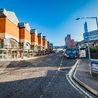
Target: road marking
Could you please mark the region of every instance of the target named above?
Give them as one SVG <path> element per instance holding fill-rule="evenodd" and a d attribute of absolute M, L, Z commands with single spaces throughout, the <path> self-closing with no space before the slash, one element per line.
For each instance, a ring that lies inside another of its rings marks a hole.
<path fill-rule="evenodd" d="M 58 71 L 60 71 L 60 67 L 59 66 Z"/>
<path fill-rule="evenodd" d="M 76 83 L 75 83 L 71 77 L 73 73 L 73 72 L 75 69 L 78 63 L 78 61 L 77 61 L 69 72 L 66 76 L 66 78 L 68 81 L 73 87 L 74 88 L 80 93 L 84 95 L 85 93 L 86 96 L 85 97 L 89 96 L 87 97 L 92 98 L 94 97 L 91 96 L 86 92 Z"/>
<path fill-rule="evenodd" d="M 56 76 L 54 74 L 52 78 L 48 83 L 48 85 L 47 85 L 45 90 L 43 90 L 44 92 L 47 91 L 48 86 L 49 87 Z M 59 68 L 58 67 L 58 71 L 57 69 L 55 73 L 56 75 L 59 71 L 62 65 L 63 59 L 62 57 Z M 40 98 L 43 98 L 43 95 L 40 95 Z"/>
<path fill-rule="evenodd" d="M 59 67 L 58 70 L 58 71 L 62 72 L 66 72 L 67 69 L 71 69 L 73 67 L 62 67 L 64 68 Z"/>
<path fill-rule="evenodd" d="M 59 68 L 58 67 L 58 71 L 60 71 L 62 65 L 63 59 L 63 57 L 62 57 Z"/>
<path fill-rule="evenodd" d="M 43 98 L 43 95 L 41 95 L 40 98 Z"/>

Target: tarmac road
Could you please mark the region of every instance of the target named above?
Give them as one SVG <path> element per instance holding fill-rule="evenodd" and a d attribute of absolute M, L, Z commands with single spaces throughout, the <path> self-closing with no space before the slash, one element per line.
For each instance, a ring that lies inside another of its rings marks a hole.
<path fill-rule="evenodd" d="M 67 60 L 61 55 L 63 54 L 53 54 L 46 56 L 31 60 L 25 61 L 15 62 L 15 61 L 10 63 L 0 76 L 0 98 L 85 98 L 84 95 L 81 94 L 75 89 L 70 85 L 66 78 L 66 75 L 69 71 L 76 61 L 77 60 Z"/>

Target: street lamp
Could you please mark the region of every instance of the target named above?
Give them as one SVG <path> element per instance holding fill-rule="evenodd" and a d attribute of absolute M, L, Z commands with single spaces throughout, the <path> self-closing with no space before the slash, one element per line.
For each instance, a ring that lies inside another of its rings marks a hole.
<path fill-rule="evenodd" d="M 97 17 L 82 17 L 80 18 L 76 18 L 76 20 L 84 19 L 88 18 L 86 19 L 96 19 L 97 28 L 98 30 L 98 24 Z M 87 45 L 88 49 L 89 61 L 91 59 L 90 52 L 89 39 L 88 40 Z"/>
<path fill-rule="evenodd" d="M 89 60 L 91 61 L 89 62 L 90 63 L 90 72 L 93 75 L 92 68 L 95 69 L 93 68 L 94 67 L 94 65 L 92 65 L 92 61 L 90 59 L 91 59 L 91 56 L 90 56 L 90 46 L 89 46 L 89 39 L 88 39 L 88 43 L 87 43 L 88 44 L 88 54 L 89 54 Z M 76 18 L 76 20 L 79 20 L 79 19 L 86 19 L 87 18 L 87 19 L 95 19 L 96 20 L 97 30 L 98 30 L 98 20 L 97 17 L 81 17 L 81 18 Z M 93 61 L 94 62 L 94 60 Z M 93 66 L 93 67 L 92 67 Z"/>
<path fill-rule="evenodd" d="M 97 17 L 79 17 L 81 18 L 76 18 L 76 20 L 85 19 L 95 19 L 96 20 L 97 30 L 98 28 L 98 21 Z"/>

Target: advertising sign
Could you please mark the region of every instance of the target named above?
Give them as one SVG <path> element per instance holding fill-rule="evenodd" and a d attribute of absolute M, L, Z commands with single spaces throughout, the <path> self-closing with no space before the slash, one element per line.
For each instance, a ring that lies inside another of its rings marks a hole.
<path fill-rule="evenodd" d="M 81 58 L 87 57 L 86 56 L 86 51 L 84 50 L 79 50 L 79 54 Z"/>

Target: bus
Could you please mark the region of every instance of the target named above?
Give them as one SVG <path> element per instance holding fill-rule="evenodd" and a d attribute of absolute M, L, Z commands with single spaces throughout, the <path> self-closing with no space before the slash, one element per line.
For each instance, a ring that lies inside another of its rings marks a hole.
<path fill-rule="evenodd" d="M 75 48 L 67 48 L 65 52 L 65 56 L 68 58 L 73 59 L 78 57 L 78 50 Z"/>

